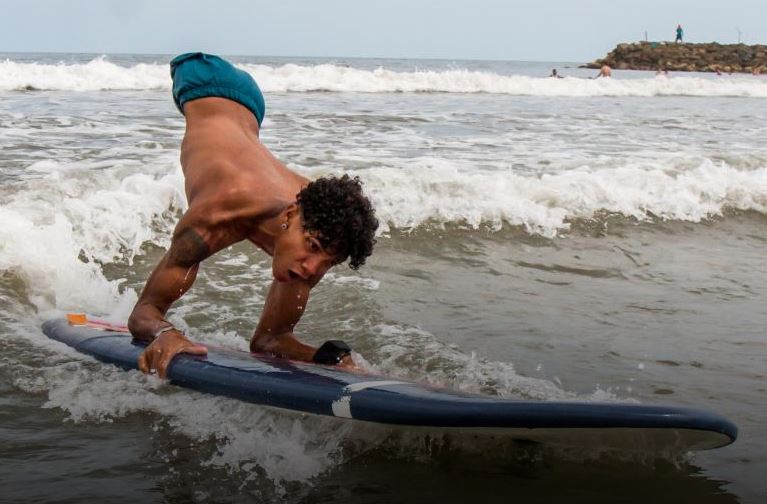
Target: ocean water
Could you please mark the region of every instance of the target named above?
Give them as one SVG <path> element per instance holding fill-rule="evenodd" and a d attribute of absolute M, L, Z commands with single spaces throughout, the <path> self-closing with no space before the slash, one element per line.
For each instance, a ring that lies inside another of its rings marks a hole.
<path fill-rule="evenodd" d="M 531 502 L 765 502 L 767 462 L 767 308 L 767 77 L 617 72 L 612 80 L 590 79 L 596 72 L 565 63 L 233 57 L 259 81 L 268 102 L 261 140 L 290 167 L 309 177 L 349 172 L 362 178 L 383 224 L 375 254 L 360 272 L 337 267 L 316 288 L 297 333 L 312 344 L 332 338 L 346 339 L 367 367 L 385 374 L 507 397 L 665 403 L 706 408 L 725 414 L 740 427 L 740 440 L 727 448 L 670 458 L 626 457 L 596 449 L 575 454 L 501 446 L 476 446 L 472 440 L 439 438 L 269 409 L 179 389 L 138 373 L 117 371 L 47 339 L 40 331 L 42 321 L 73 309 L 118 320 L 127 317 L 147 276 L 168 246 L 170 232 L 186 206 L 178 154 L 185 123 L 172 104 L 166 55 L 0 54 L 0 457 L 0 500 L 11 502 L 447 502 L 524 500 Z M 173 309 L 169 318 L 200 342 L 246 350 L 270 281 L 270 258 L 242 243 L 206 260 L 194 287 Z M 547 79 L 553 67 L 567 78 Z"/>

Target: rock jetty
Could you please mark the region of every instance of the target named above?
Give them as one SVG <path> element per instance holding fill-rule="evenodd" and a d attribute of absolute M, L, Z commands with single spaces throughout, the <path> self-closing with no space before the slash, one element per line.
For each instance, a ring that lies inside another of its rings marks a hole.
<path fill-rule="evenodd" d="M 719 71 L 724 73 L 747 72 L 767 73 L 767 46 L 763 45 L 704 43 L 642 42 L 620 44 L 605 57 L 582 66 L 586 68 L 599 68 L 605 64 L 615 69 L 684 71 L 697 72 L 715 72 Z"/>

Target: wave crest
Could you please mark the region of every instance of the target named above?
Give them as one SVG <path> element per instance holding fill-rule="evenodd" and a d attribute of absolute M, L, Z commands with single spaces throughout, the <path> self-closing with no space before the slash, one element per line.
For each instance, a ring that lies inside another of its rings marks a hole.
<path fill-rule="evenodd" d="M 257 64 L 238 65 L 253 75 L 265 92 L 314 92 L 318 91 L 373 93 L 416 92 L 451 93 L 485 93 L 527 96 L 554 96 L 577 97 L 616 96 L 716 96 L 767 98 L 767 81 L 750 77 L 726 77 L 714 78 L 692 77 L 667 77 L 620 79 L 588 79 L 571 77 L 556 79 L 511 75 L 465 69 L 394 71 L 382 67 L 372 70 L 332 64 L 303 65 L 287 64 L 276 66 Z M 171 82 L 167 64 L 143 63 L 128 67 L 117 65 L 103 56 L 86 63 L 68 64 L 19 63 L 8 59 L 0 63 L 0 90 L 54 90 L 77 91 L 127 90 L 170 90 Z"/>
<path fill-rule="evenodd" d="M 359 172 L 375 205 L 380 220 L 385 223 L 384 232 L 395 229 L 408 229 L 432 223 L 444 225 L 450 223 L 475 228 L 486 225 L 499 229 L 505 224 L 524 227 L 528 232 L 550 237 L 569 229 L 571 220 L 589 219 L 600 213 L 613 213 L 643 221 L 653 218 L 698 222 L 731 209 L 767 213 L 767 168 L 747 170 L 737 169 L 727 164 L 704 160 L 695 168 L 686 170 L 641 167 L 637 165 L 595 170 L 585 167 L 567 172 L 534 177 L 505 172 L 466 173 L 442 160 L 422 161 L 423 165 L 408 172 L 387 168 L 377 168 Z"/>

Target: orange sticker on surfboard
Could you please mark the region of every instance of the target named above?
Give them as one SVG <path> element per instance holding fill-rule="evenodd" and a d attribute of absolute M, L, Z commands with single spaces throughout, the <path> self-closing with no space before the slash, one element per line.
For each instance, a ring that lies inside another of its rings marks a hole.
<path fill-rule="evenodd" d="M 66 316 L 70 325 L 81 325 L 96 329 L 98 329 L 116 332 L 129 332 L 127 326 L 122 324 L 116 324 L 102 320 L 88 318 L 86 314 L 82 313 L 68 313 Z"/>

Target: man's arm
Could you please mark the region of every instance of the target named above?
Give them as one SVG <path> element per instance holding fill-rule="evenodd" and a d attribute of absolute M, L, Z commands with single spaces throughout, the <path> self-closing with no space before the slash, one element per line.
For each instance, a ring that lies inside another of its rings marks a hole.
<path fill-rule="evenodd" d="M 174 328 L 164 317 L 170 306 L 190 288 L 196 278 L 200 262 L 211 254 L 209 247 L 197 231 L 180 223 L 174 235 L 170 248 L 153 272 L 150 276 L 128 321 L 128 327 L 135 338 L 151 343 L 141 355 L 138 362 L 140 370 L 144 372 L 156 370 L 161 377 L 165 377 L 167 367 L 174 356 L 181 352 L 197 354 L 206 354 L 206 349 L 187 340 L 182 333 Z"/>
<path fill-rule="evenodd" d="M 128 327 L 135 338 L 146 341 L 152 341 L 159 330 L 171 324 L 163 319 L 165 314 L 173 303 L 181 297 L 191 286 L 196 278 L 199 267 L 199 263 L 210 255 L 208 246 L 198 233 L 192 228 L 186 228 L 174 235 L 170 248 L 150 276 L 128 321 Z"/>
<path fill-rule="evenodd" d="M 308 302 L 310 289 L 319 279 L 311 282 L 306 280 L 297 280 L 290 282 L 281 282 L 273 280 L 267 296 L 259 323 L 251 340 L 250 347 L 252 352 L 267 352 L 283 358 L 306 361 L 311 361 L 317 349 L 301 342 L 294 336 L 293 329 L 302 316 Z"/>
<path fill-rule="evenodd" d="M 308 280 L 298 280 L 291 282 L 279 282 L 274 280 L 271 285 L 258 326 L 251 340 L 250 349 L 254 352 L 267 352 L 283 358 L 311 362 L 318 349 L 299 341 L 292 331 L 305 311 L 311 289 L 324 276 L 324 272 Z M 350 355 L 345 355 L 339 365 L 352 369 L 357 369 Z"/>

